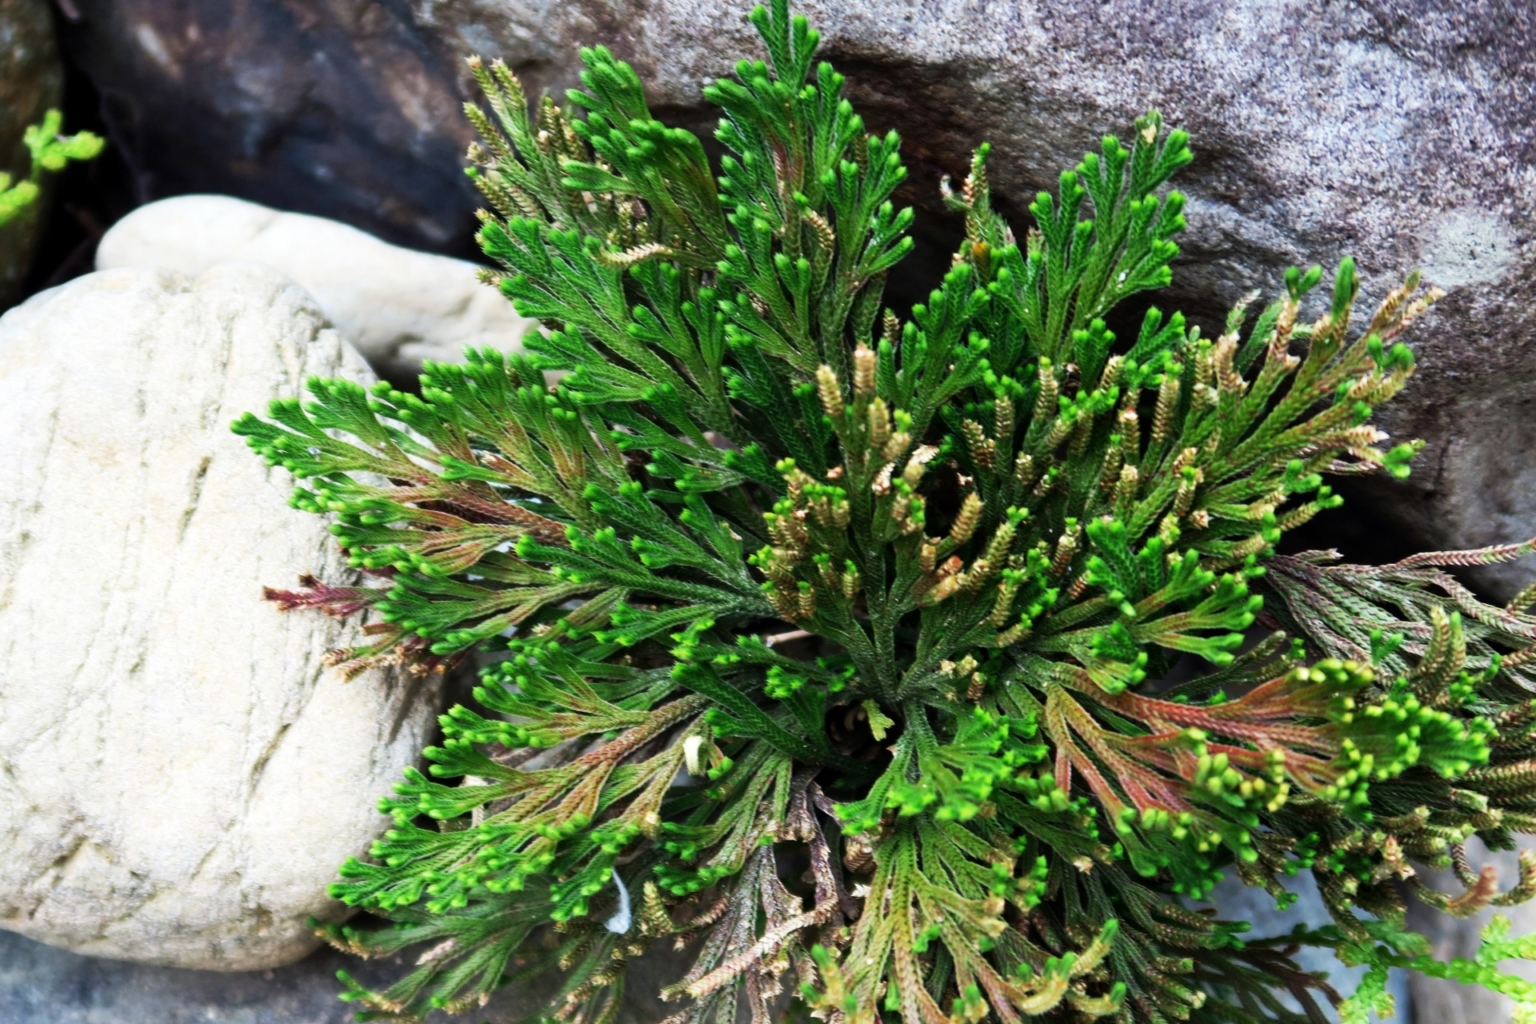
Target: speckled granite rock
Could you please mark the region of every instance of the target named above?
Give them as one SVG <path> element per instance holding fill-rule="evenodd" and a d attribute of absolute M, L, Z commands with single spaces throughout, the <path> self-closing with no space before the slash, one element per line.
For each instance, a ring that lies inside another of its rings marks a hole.
<path fill-rule="evenodd" d="M 59 106 L 62 96 L 63 71 L 54 37 L 52 18 L 47 0 L 0 0 L 0 170 L 19 180 L 30 172 L 30 158 L 22 139 L 25 127 L 40 122 L 47 109 Z M 28 268 L 39 237 L 42 217 L 24 216 L 0 228 L 0 311 L 8 307 L 15 299 Z"/>

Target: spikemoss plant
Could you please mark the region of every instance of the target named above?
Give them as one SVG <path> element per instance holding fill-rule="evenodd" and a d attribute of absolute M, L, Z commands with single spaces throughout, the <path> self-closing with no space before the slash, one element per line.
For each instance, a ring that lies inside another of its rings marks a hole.
<path fill-rule="evenodd" d="M 1415 362 L 1398 337 L 1429 303 L 1410 280 L 1357 325 L 1355 269 L 1346 259 L 1314 319 L 1301 317 L 1321 272 L 1290 273 L 1283 296 L 1254 316 L 1240 303 L 1216 339 L 1152 308 L 1133 337 L 1116 338 L 1103 317 L 1127 297 L 1168 283 L 1184 198 L 1163 186 L 1192 156 L 1185 136 L 1149 113 L 1037 197 L 1022 242 L 990 205 L 983 146 L 950 203 L 967 231 L 951 270 L 905 322 L 882 306 L 885 275 L 909 252 L 911 213 L 891 201 L 904 176 L 896 134 L 872 136 L 841 94 L 842 76 L 812 59 L 818 36 L 780 0 L 752 15 L 768 54 L 704 90 L 723 111 L 718 165 L 695 136 L 652 119 L 636 74 L 603 48 L 585 51 L 584 90 L 533 107 L 504 66 L 473 64 L 495 118 L 474 107 L 473 176 L 491 205 L 479 235 L 502 293 L 546 328 L 518 355 L 471 351 L 464 365 L 428 365 L 418 394 L 327 380 L 235 426 L 259 453 L 301 479 L 294 506 L 326 517 L 364 582 L 311 581 L 278 601 L 370 618 L 368 644 L 337 656 L 348 667 L 403 661 L 420 671 L 494 651 L 475 700 L 443 716 L 444 739 L 382 804 L 396 821 L 368 858 L 345 864 L 335 895 L 392 922 L 383 928 L 324 927 L 328 940 L 367 956 L 420 946 L 417 968 L 383 992 L 347 982 L 364 1020 L 405 1020 L 478 1006 L 498 985 L 563 971 L 549 1014 L 563 1022 L 614 1020 L 630 960 L 656 941 L 694 951 L 693 969 L 663 983 L 681 1021 L 733 1021 L 742 996 L 760 1021 L 788 983 L 814 1016 L 839 1021 L 1315 1021 L 1335 992 L 1289 959 L 1294 944 L 1325 946 L 1371 973 L 1341 1011 L 1350 1022 L 1387 1009 L 1386 969 L 1402 965 L 1536 999 L 1495 962 L 1536 950 L 1496 930 L 1478 961 L 1435 962 L 1402 926 L 1405 894 L 1459 915 L 1536 891 L 1536 859 L 1510 892 L 1467 870 L 1461 844 L 1476 834 L 1496 848 L 1536 825 L 1536 616 L 1479 602 L 1444 567 L 1518 557 L 1533 545 L 1417 557 L 1383 568 L 1343 565 L 1332 553 L 1276 554 L 1283 533 L 1338 503 L 1325 474 L 1407 473 L 1413 444 L 1385 448 L 1370 415 L 1408 381 Z M 1192 908 L 1228 869 L 1286 902 L 1285 877 L 1312 871 L 1336 924 L 1286 937 L 1244 940 L 1245 926 Z M 1409 860 L 1461 868 L 1468 891 L 1448 896 L 1422 886 Z"/>
<path fill-rule="evenodd" d="M 21 216 L 29 215 L 41 195 L 42 172 L 59 172 L 70 161 L 83 161 L 95 158 L 105 145 L 105 140 L 87 130 L 70 136 L 61 135 L 63 118 L 60 110 L 50 109 L 39 124 L 30 126 L 24 132 L 23 141 L 30 158 L 30 171 L 27 177 L 14 182 L 10 174 L 0 170 L 0 226 Z"/>

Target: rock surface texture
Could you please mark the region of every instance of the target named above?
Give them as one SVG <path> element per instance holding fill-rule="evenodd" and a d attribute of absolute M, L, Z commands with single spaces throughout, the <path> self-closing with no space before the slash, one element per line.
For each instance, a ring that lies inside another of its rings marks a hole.
<path fill-rule="evenodd" d="M 356 641 L 350 627 L 315 614 L 283 614 L 261 597 L 263 584 L 285 585 L 301 573 L 344 579 L 345 569 L 323 522 L 287 508 L 288 475 L 267 469 L 228 429 L 234 416 L 298 392 L 309 374 L 373 377 L 299 288 L 265 268 L 231 264 L 196 279 L 169 271 L 123 270 L 96 273 L 35 297 L 0 319 L 0 483 L 0 927 L 79 952 L 173 966 L 228 970 L 267 968 L 294 961 L 317 945 L 304 920 L 343 912 L 324 893 L 342 859 L 363 853 L 387 822 L 374 805 L 421 749 L 434 720 L 436 681 L 372 670 L 346 682 L 322 663 L 328 649 Z"/>
<path fill-rule="evenodd" d="M 1472 546 L 1536 535 L 1536 248 L 1531 243 L 1536 191 L 1536 7 L 1525 0 L 1367 0 L 1337 5 L 1298 0 L 1181 0 L 1153 5 L 1112 0 L 977 3 L 961 0 L 809 0 L 799 5 L 825 33 L 824 51 L 850 78 L 850 94 L 875 129 L 899 128 L 914 172 L 903 198 L 921 207 L 918 228 L 931 242 L 927 270 L 940 269 L 957 227 L 937 213 L 937 177 L 961 172 L 978 141 L 993 141 L 992 179 L 1023 224 L 1027 201 L 1107 131 L 1126 133 L 1131 118 L 1152 105 L 1193 134 L 1198 161 L 1179 176 L 1192 222 L 1171 302 L 1216 325 L 1223 307 L 1252 286 L 1274 291 L 1286 266 L 1358 257 L 1369 294 L 1379 295 L 1415 266 L 1450 294 L 1416 336 L 1421 377 L 1385 416 L 1392 433 L 1430 442 L 1412 481 L 1361 492 L 1424 546 Z M 578 46 L 604 42 L 638 66 L 658 112 L 706 127 L 699 88 L 759 49 L 745 15 L 751 0 L 572 0 L 431 0 L 406 7 L 353 0 L 254 0 L 196 7 L 160 0 L 75 0 L 82 14 L 66 43 L 114 104 L 114 124 L 155 194 L 210 187 L 282 206 L 335 216 L 401 242 L 439 248 L 467 243 L 473 197 L 456 167 L 468 129 L 454 108 L 466 91 L 463 54 L 505 58 L 534 89 L 575 83 Z M 1534 576 L 1530 565 L 1485 569 L 1477 582 L 1505 597 Z"/>
<path fill-rule="evenodd" d="M 1299 924 L 1313 930 L 1333 923 L 1315 879 L 1308 871 L 1284 881 L 1286 888 L 1298 898 L 1285 910 L 1277 909 L 1275 899 L 1263 890 L 1245 885 L 1231 870 L 1203 901 L 1216 909 L 1222 918 L 1250 923 L 1252 929 L 1243 938 L 1256 939 L 1285 935 Z M 1327 973 L 1329 983 L 1345 995 L 1351 993 L 1367 972 L 1364 966 L 1344 967 L 1326 950 L 1302 947 L 1296 959 L 1304 971 Z M 1427 1024 L 1434 1018 L 1413 1018 L 1409 1009 L 1409 980 L 1404 971 L 1392 970 L 1386 987 L 1396 1000 L 1396 1014 L 1386 1018 L 1372 1017 L 1380 1024 L 1408 1024 L 1412 1019 Z M 1498 1024 L 1499 1018 L 1484 1018 L 1481 1024 Z M 1329 1008 L 1325 998 L 1319 997 L 1318 1002 L 1328 1012 Z M 1300 1005 L 1290 1001 L 1291 1009 L 1299 1011 Z"/>
<path fill-rule="evenodd" d="M 224 261 L 256 262 L 282 273 L 312 295 L 331 323 L 382 375 L 413 383 L 424 360 L 458 362 L 466 345 L 513 349 L 533 322 L 518 315 L 509 300 L 476 279 L 476 264 L 390 245 L 355 228 L 324 218 L 282 212 L 227 196 L 191 195 L 162 200 L 139 208 L 113 226 L 99 242 L 96 269 L 156 266 L 193 274 Z"/>
<path fill-rule="evenodd" d="M 211 972 L 152 966 L 80 956 L 0 931 L 0 1020 L 8 1024 L 353 1024 L 355 1007 L 336 998 L 341 987 L 334 974 L 343 969 L 369 987 L 383 988 L 409 973 L 417 956 L 413 951 L 366 961 L 324 947 L 297 963 L 271 970 L 247 972 Z M 550 978 L 501 988 L 484 1007 L 457 1019 L 469 1023 L 520 1020 L 539 1009 L 551 993 Z M 676 1009 L 643 985 L 628 985 L 616 1024 L 656 1024 Z M 683 975 L 692 959 L 667 949 L 650 951 L 631 966 L 670 981 Z"/>
<path fill-rule="evenodd" d="M 0 0 L 0 170 L 10 174 L 13 180 L 24 178 L 30 171 L 30 157 L 22 139 L 26 126 L 40 122 L 48 108 L 61 105 L 63 72 L 54 35 L 52 17 L 46 0 Z M 0 229 L 0 310 L 15 301 L 35 249 L 43 217 L 19 217 Z"/>
<path fill-rule="evenodd" d="M 1408 978 L 1416 1024 L 1503 1024 L 1511 1019 L 1513 1002 L 1508 998 L 1479 987 L 1414 975 Z M 1510 908 L 1486 908 L 1470 919 L 1458 920 L 1436 913 L 1415 902 L 1409 902 L 1409 926 L 1430 940 L 1432 954 L 1443 960 L 1450 958 L 1474 959 L 1480 946 L 1480 933 L 1496 912 L 1512 920 L 1512 935 L 1536 934 L 1536 905 L 1526 904 Z M 1489 851 L 1476 838 L 1467 844 L 1469 860 L 1475 872 L 1488 864 L 1497 869 L 1501 889 L 1511 888 L 1519 877 L 1518 851 Z M 1429 886 L 1454 895 L 1465 891 L 1451 870 L 1418 869 Z M 1501 969 L 1536 983 L 1536 963 L 1511 961 L 1500 964 Z M 1532 836 L 1519 836 L 1520 850 L 1533 848 Z"/>
<path fill-rule="evenodd" d="M 437 44 L 417 15 L 432 16 L 429 8 L 367 0 L 232 0 L 226 3 L 188 4 L 164 1 L 70 0 L 59 34 L 71 57 L 99 86 L 114 143 L 133 169 L 139 190 L 148 199 L 191 192 L 224 192 L 285 209 L 337 218 L 399 244 L 473 254 L 473 190 L 460 161 L 471 133 L 460 112 L 462 67 Z"/>

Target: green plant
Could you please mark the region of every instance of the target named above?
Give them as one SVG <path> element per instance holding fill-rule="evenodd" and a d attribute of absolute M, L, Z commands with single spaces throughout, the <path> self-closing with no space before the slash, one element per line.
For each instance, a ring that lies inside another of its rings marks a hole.
<path fill-rule="evenodd" d="M 62 113 L 52 108 L 46 114 L 42 123 L 27 128 L 22 139 L 30 154 L 31 168 L 28 178 L 13 183 L 11 174 L 0 171 L 0 226 L 28 212 L 40 196 L 40 182 L 44 171 L 58 172 L 71 160 L 81 161 L 95 158 L 104 146 L 104 140 L 90 132 L 81 132 L 71 136 L 61 135 Z"/>
<path fill-rule="evenodd" d="M 951 202 L 967 237 L 943 283 L 903 321 L 881 305 L 884 276 L 910 249 L 897 137 L 868 135 L 806 25 L 780 1 L 751 15 L 770 55 L 704 90 L 724 110 L 717 167 L 694 135 L 653 120 L 633 71 L 602 48 L 589 50 L 575 118 L 545 98 L 533 109 L 505 67 L 472 65 L 497 120 L 472 107 L 474 178 L 492 206 L 479 235 L 503 293 L 546 326 L 521 356 L 472 351 L 464 365 L 429 365 L 417 394 L 328 380 L 235 425 L 261 455 L 300 478 L 294 506 L 325 516 L 365 582 L 271 593 L 282 604 L 371 617 L 369 644 L 336 657 L 347 668 L 402 661 L 425 671 L 489 650 L 476 701 L 443 716 L 444 743 L 382 803 L 396 821 L 367 861 L 349 861 L 334 894 L 393 922 L 382 929 L 324 926 L 326 939 L 366 956 L 426 945 L 413 972 L 382 992 L 345 980 L 366 1021 L 476 1007 L 500 984 L 563 971 L 550 1011 L 557 1020 L 610 1021 L 618 1013 L 626 961 L 659 939 L 698 943 L 696 965 L 664 994 L 687 1001 L 675 1021 L 732 1021 L 742 992 L 760 1021 L 791 971 L 806 1007 L 828 1020 L 1314 1021 L 1335 992 L 1289 959 L 1291 944 L 1323 945 L 1373 970 L 1342 1012 L 1351 1021 L 1383 1008 L 1387 967 L 1408 966 L 1493 986 L 1532 1003 L 1532 988 L 1493 966 L 1531 946 L 1491 932 L 1483 960 L 1438 964 L 1403 927 L 1398 884 L 1455 914 L 1536 891 L 1536 859 L 1509 893 L 1478 876 L 1455 898 L 1418 885 L 1406 860 L 1462 865 L 1461 842 L 1536 828 L 1531 591 L 1503 610 L 1482 604 L 1440 567 L 1529 554 L 1534 545 L 1419 557 L 1381 568 L 1333 564 L 1330 554 L 1276 555 L 1281 535 L 1337 503 L 1322 474 L 1406 473 L 1413 444 L 1382 450 L 1370 413 L 1408 381 L 1414 359 L 1397 337 L 1429 304 L 1409 280 L 1355 331 L 1356 272 L 1346 259 L 1317 318 L 1300 318 L 1321 272 L 1290 273 L 1285 296 L 1252 318 L 1243 302 L 1214 340 L 1153 308 L 1127 344 L 1102 319 L 1127 297 L 1168 283 L 1184 199 L 1161 188 L 1191 157 L 1186 137 L 1148 113 L 1128 148 L 1111 137 L 1029 207 L 1036 223 L 1021 243 L 990 204 L 983 146 Z M 1244 941 L 1244 927 L 1189 908 L 1229 865 L 1285 902 L 1284 877 L 1311 870 L 1337 923 L 1314 932 Z"/>

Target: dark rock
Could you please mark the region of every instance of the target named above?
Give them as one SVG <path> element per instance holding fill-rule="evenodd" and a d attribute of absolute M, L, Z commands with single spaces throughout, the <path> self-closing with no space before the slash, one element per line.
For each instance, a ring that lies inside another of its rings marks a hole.
<path fill-rule="evenodd" d="M 459 164 L 471 133 L 460 111 L 462 63 L 399 3 L 244 0 L 214 4 L 165 3 L 154 0 L 72 0 L 73 20 L 62 33 L 71 57 L 98 86 L 112 138 L 134 170 L 141 201 L 189 192 L 227 193 L 289 210 L 336 218 L 402 245 L 463 253 L 472 251 L 474 196 Z"/>
<path fill-rule="evenodd" d="M 45 0 L 0 0 L 0 169 L 18 181 L 30 173 L 30 158 L 22 139 L 26 127 L 41 121 L 46 110 L 61 104 L 63 70 L 54 36 L 51 13 Z M 0 311 L 15 301 L 37 245 L 47 191 L 28 215 L 19 216 L 0 229 Z"/>
<path fill-rule="evenodd" d="M 993 181 L 1016 212 L 1106 130 L 1125 133 L 1131 117 L 1153 105 L 1193 134 L 1198 157 L 1178 183 L 1191 197 L 1185 252 L 1174 288 L 1165 298 L 1213 326 L 1225 305 L 1253 286 L 1273 292 L 1286 265 L 1359 258 L 1368 297 L 1379 296 L 1415 265 L 1450 294 L 1414 338 L 1423 371 L 1385 417 L 1393 434 L 1430 442 L 1411 482 L 1354 489 L 1420 546 L 1470 546 L 1536 535 L 1536 285 L 1530 241 L 1536 195 L 1536 8 L 1523 0 L 1361 0 L 1343 5 L 1253 0 L 1183 0 L 1155 5 L 1087 0 L 978 4 L 950 0 L 823 0 L 802 5 L 825 34 L 824 52 L 851 76 L 850 92 L 874 126 L 904 133 L 924 245 L 912 271 L 939 270 L 956 227 L 937 213 L 936 178 L 960 172 L 973 145 L 994 142 Z M 605 42 L 640 68 L 660 109 L 700 127 L 710 124 L 698 88 L 759 48 L 745 19 L 749 0 L 578 0 L 556 5 L 528 0 L 431 0 L 418 4 L 364 0 L 251 0 L 199 6 L 160 0 L 74 0 L 81 16 L 66 44 L 103 92 L 113 129 L 152 196 L 214 190 L 347 221 L 402 244 L 464 252 L 474 199 L 457 167 L 468 130 L 455 108 L 466 88 L 460 56 L 473 52 L 507 59 L 532 87 L 560 89 L 576 80 L 578 46 Z M 1530 566 L 1484 569 L 1477 581 L 1501 597 L 1534 575 Z M 923 274 L 892 282 L 911 289 Z"/>
<path fill-rule="evenodd" d="M 337 1000 L 342 988 L 334 974 L 343 969 L 366 985 L 382 988 L 410 972 L 412 958 L 399 956 L 366 961 L 324 948 L 296 964 L 268 971 L 222 972 L 162 968 L 77 955 L 0 931 L 0 1021 L 11 1024 L 185 1024 L 350 1024 L 355 1007 Z M 536 1009 L 535 991 L 503 989 L 478 1014 L 458 1018 L 468 1022 L 517 1020 Z M 652 994 L 635 985 L 627 995 L 622 1024 L 654 1024 L 669 1012 Z M 652 954 L 637 964 L 672 980 L 683 971 L 664 954 Z"/>

